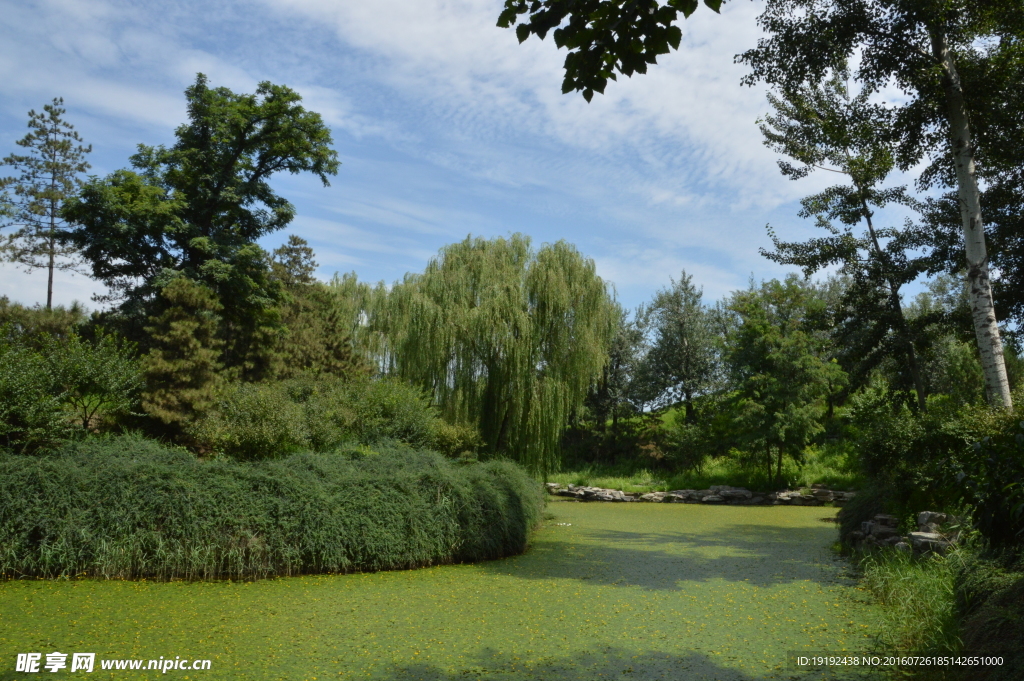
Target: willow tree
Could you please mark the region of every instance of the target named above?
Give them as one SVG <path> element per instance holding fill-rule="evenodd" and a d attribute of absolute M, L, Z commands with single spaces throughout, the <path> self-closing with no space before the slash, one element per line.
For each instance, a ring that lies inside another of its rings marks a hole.
<path fill-rule="evenodd" d="M 580 407 L 592 384 L 601 376 L 614 330 L 614 303 L 603 280 L 596 275 L 593 261 L 584 257 L 572 246 L 562 241 L 533 250 L 528 237 L 517 234 L 507 239 L 472 238 L 444 247 L 421 274 L 411 274 L 393 288 L 377 310 L 375 322 L 388 338 L 386 362 L 388 370 L 427 388 L 448 418 L 477 424 L 489 451 L 507 455 L 537 472 L 546 473 L 558 460 L 559 438 L 572 412 Z"/>

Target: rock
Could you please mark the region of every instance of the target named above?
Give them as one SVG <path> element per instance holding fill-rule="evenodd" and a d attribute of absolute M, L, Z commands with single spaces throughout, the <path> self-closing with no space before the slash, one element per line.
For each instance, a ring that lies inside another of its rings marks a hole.
<path fill-rule="evenodd" d="M 894 545 L 894 548 L 898 551 L 904 553 L 911 553 L 912 549 L 910 545 L 905 541 L 901 540 Z"/>
<path fill-rule="evenodd" d="M 560 489 L 562 489 L 562 487 L 559 483 L 549 482 L 544 484 L 549 493 L 554 494 Z"/>
<path fill-rule="evenodd" d="M 752 498 L 753 494 L 748 490 L 744 488 L 724 486 L 712 486 L 711 492 L 727 500 L 743 500 Z"/>
<path fill-rule="evenodd" d="M 721 503 L 725 501 L 723 497 L 717 494 L 709 494 L 711 495 L 704 496 L 701 500 L 701 502 L 706 504 Z"/>
<path fill-rule="evenodd" d="M 948 518 L 947 514 L 927 511 L 924 511 L 918 514 L 917 523 L 919 527 L 933 524 L 937 526 L 947 522 Z"/>
<path fill-rule="evenodd" d="M 652 492 L 640 495 L 639 500 L 647 502 L 655 502 L 659 503 L 665 501 L 668 494 L 667 492 Z"/>
<path fill-rule="evenodd" d="M 944 553 L 950 544 L 939 533 L 919 532 L 913 532 L 909 534 L 910 543 L 916 552 L 929 552 Z"/>
<path fill-rule="evenodd" d="M 895 537 L 899 537 L 898 529 L 883 525 L 875 525 L 872 529 L 871 535 L 880 541 L 889 539 Z"/>
<path fill-rule="evenodd" d="M 898 527 L 898 519 L 894 516 L 882 514 L 874 515 L 873 521 L 878 524 L 885 525 L 891 527 Z"/>

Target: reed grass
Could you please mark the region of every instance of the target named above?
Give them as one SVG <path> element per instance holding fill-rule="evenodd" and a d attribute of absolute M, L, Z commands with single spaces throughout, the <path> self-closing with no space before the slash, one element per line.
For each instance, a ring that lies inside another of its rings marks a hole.
<path fill-rule="evenodd" d="M 10 577 L 66 577 L 84 575 L 111 578 L 247 579 L 281 575 L 382 570 L 496 558 L 524 551 L 531 528 L 538 522 L 544 501 L 540 486 L 516 465 L 506 461 L 456 463 L 436 453 L 389 445 L 323 454 L 298 454 L 270 461 L 241 462 L 225 458 L 203 461 L 183 450 L 171 449 L 136 436 L 88 440 L 44 457 L 0 454 L 0 574 Z"/>

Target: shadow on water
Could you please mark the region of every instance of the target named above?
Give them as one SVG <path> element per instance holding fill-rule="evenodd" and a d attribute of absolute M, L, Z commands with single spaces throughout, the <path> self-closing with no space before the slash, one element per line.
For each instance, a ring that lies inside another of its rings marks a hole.
<path fill-rule="evenodd" d="M 744 662 L 740 660 L 714 659 L 707 655 L 696 653 L 682 655 L 651 651 L 638 651 L 609 647 L 568 657 L 544 657 L 526 661 L 487 648 L 456 667 L 444 669 L 430 664 L 409 664 L 383 669 L 364 677 L 376 681 L 556 681 L 720 681 L 874 681 L 883 678 L 865 669 L 834 673 L 826 671 L 804 671 L 786 667 L 761 674 L 752 674 L 736 667 Z M 236 668 L 228 676 L 216 670 L 204 673 L 202 677 L 211 679 L 234 678 L 246 680 L 291 678 L 304 679 L 323 674 L 326 670 L 304 669 L 300 662 L 285 669 L 270 669 L 260 672 Z M 134 681 L 169 678 L 154 671 L 119 673 L 116 678 L 130 678 Z M 0 681 L 24 680 L 38 675 L 0 670 Z M 92 675 L 71 674 L 64 677 L 88 678 Z M 333 669 L 326 673 L 333 675 L 342 670 Z M 182 672 L 176 672 L 177 678 L 182 678 Z"/>
<path fill-rule="evenodd" d="M 697 582 L 721 579 L 763 587 L 800 581 L 811 581 L 821 584 L 850 584 L 845 564 L 830 553 L 820 527 L 778 527 L 756 524 L 725 525 L 717 533 L 654 532 L 588 529 L 572 539 L 547 537 L 533 545 L 527 555 L 514 559 L 484 564 L 483 569 L 529 579 L 574 578 L 600 584 L 640 587 L 653 590 L 678 590 L 685 587 L 679 582 Z"/>
<path fill-rule="evenodd" d="M 509 681 L 595 681 L 611 679 L 627 681 L 763 681 L 769 679 L 811 681 L 882 678 L 863 670 L 837 672 L 799 670 L 786 667 L 763 674 L 752 674 L 736 667 L 743 661 L 717 660 L 699 653 L 681 655 L 650 651 L 643 652 L 614 648 L 606 648 L 568 658 L 544 658 L 532 661 L 513 660 L 492 650 L 485 651 L 458 669 L 445 670 L 426 664 L 403 666 L 379 678 L 397 681 L 470 681 L 476 679 L 505 679 Z"/>

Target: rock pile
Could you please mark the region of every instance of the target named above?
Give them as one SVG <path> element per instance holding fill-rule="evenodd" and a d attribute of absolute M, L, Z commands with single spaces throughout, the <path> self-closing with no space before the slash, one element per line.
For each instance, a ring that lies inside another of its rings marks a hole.
<path fill-rule="evenodd" d="M 821 485 L 814 485 L 810 490 L 783 491 L 764 494 L 753 492 L 744 488 L 724 485 L 714 486 L 704 490 L 676 490 L 665 492 L 651 492 L 643 494 L 632 494 L 617 490 L 594 487 L 570 485 L 564 487 L 557 483 L 547 483 L 547 490 L 554 495 L 574 498 L 584 501 L 609 501 L 626 502 L 633 501 L 663 503 L 690 503 L 744 505 L 796 505 L 819 506 L 829 501 L 836 505 L 841 505 L 853 497 L 855 493 L 830 490 Z"/>
<path fill-rule="evenodd" d="M 891 547 L 904 552 L 925 553 L 932 552 L 943 553 L 956 541 L 957 535 L 953 532 L 943 532 L 943 526 L 955 519 L 942 513 L 926 511 L 920 513 L 917 519 L 918 531 L 912 532 L 905 536 L 901 535 L 898 529 L 898 520 L 893 516 L 881 514 L 874 516 L 873 520 L 862 522 L 860 530 L 849 533 L 849 542 L 853 548 L 860 550 L 868 550 L 879 547 Z"/>

